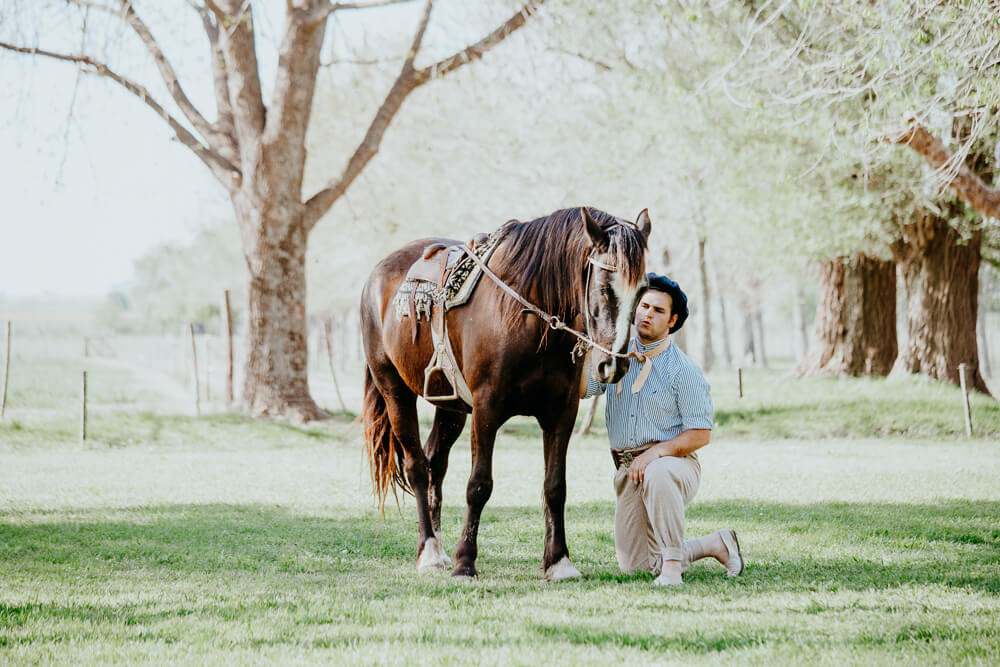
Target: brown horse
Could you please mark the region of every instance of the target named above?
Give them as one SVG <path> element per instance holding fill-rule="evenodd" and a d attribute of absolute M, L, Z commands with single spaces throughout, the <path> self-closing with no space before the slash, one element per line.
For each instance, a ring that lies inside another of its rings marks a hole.
<path fill-rule="evenodd" d="M 545 471 L 544 491 L 546 532 L 542 569 L 549 580 L 581 576 L 569 559 L 564 526 L 566 454 L 579 403 L 579 388 L 584 365 L 574 335 L 551 327 L 484 274 L 467 304 L 446 312 L 448 331 L 456 359 L 473 397 L 471 408 L 459 399 L 437 407 L 426 446 L 421 448 L 415 397 L 424 391 L 424 373 L 433 352 L 430 327 L 426 321 L 418 329 L 391 304 L 409 269 L 431 243 L 459 244 L 448 239 L 421 239 L 393 252 L 375 267 L 365 285 L 361 302 L 362 329 L 367 363 L 364 396 L 365 435 L 376 493 L 382 505 L 390 488 L 412 492 L 417 500 L 418 528 L 417 569 L 448 567 L 452 563 L 443 551 L 440 530 L 441 492 L 450 450 L 472 412 L 471 472 L 468 484 L 465 525 L 455 553 L 454 576 L 476 576 L 477 536 L 481 513 L 493 487 L 492 456 L 497 429 L 514 415 L 535 416 L 543 432 Z M 564 209 L 529 222 L 509 221 L 498 231 L 499 241 L 486 266 L 518 295 L 577 330 L 584 330 L 593 343 L 593 368 L 598 381 L 615 383 L 627 372 L 628 360 L 624 358 L 636 295 L 645 278 L 644 255 L 651 224 L 645 209 L 633 224 L 592 208 Z"/>

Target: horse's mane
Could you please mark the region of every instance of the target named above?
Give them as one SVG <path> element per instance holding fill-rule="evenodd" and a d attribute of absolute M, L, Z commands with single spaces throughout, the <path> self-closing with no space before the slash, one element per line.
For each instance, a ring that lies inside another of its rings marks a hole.
<path fill-rule="evenodd" d="M 543 310 L 569 323 L 578 315 L 585 288 L 583 267 L 593 246 L 579 208 L 561 209 L 549 215 L 526 222 L 511 220 L 498 230 L 502 237 L 501 244 L 494 256 L 491 268 L 508 282 L 510 286 Z M 587 207 L 588 214 L 609 234 L 611 256 L 617 269 L 631 288 L 637 285 L 645 278 L 644 254 L 646 249 L 646 239 L 638 229 L 601 210 Z M 505 326 L 512 329 L 520 321 L 522 305 L 508 298 L 502 315 Z"/>

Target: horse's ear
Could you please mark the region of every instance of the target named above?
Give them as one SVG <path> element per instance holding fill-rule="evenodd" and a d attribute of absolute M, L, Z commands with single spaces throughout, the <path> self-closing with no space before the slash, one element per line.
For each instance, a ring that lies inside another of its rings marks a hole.
<path fill-rule="evenodd" d="M 580 211 L 588 233 L 594 245 L 601 248 L 607 248 L 609 241 L 607 232 L 602 228 L 600 224 L 591 217 L 586 207 L 581 207 Z"/>
<path fill-rule="evenodd" d="M 651 221 L 648 213 L 648 209 L 643 209 L 639 214 L 636 221 L 636 226 L 647 241 L 651 231 Z"/>

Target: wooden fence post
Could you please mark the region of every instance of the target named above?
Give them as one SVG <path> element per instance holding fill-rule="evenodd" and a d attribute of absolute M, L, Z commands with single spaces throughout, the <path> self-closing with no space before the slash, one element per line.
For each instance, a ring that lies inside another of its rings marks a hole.
<path fill-rule="evenodd" d="M 742 371 L 742 367 L 737 367 L 738 381 L 738 394 L 739 398 L 743 398 L 743 392 Z"/>
<path fill-rule="evenodd" d="M 205 393 L 206 403 L 210 403 L 211 399 L 210 389 L 211 363 L 211 349 L 210 345 L 211 339 L 208 335 L 206 335 L 204 352 L 205 358 L 206 375 L 205 380 L 206 389 Z"/>
<path fill-rule="evenodd" d="M 87 437 L 87 371 L 83 371 L 82 374 L 81 410 L 80 433 L 80 440 L 81 444 L 85 442 Z"/>
<path fill-rule="evenodd" d="M 200 416 L 200 395 L 199 378 L 195 335 L 193 323 L 189 323 L 189 327 L 192 350 L 192 357 L 194 373 L 195 400 L 196 412 L 196 416 Z"/>
<path fill-rule="evenodd" d="M 959 372 L 961 389 L 963 398 L 965 427 L 967 437 L 972 437 L 972 432 L 971 411 L 967 387 L 966 372 L 967 367 L 965 363 L 961 363 L 958 367 Z"/>
<path fill-rule="evenodd" d="M 222 314 L 223 320 L 223 327 L 226 339 L 227 360 L 226 381 L 226 399 L 227 405 L 231 405 L 234 399 L 233 390 L 233 347 L 232 318 L 230 304 L 230 295 L 229 290 L 224 290 L 224 305 Z"/>
<path fill-rule="evenodd" d="M 6 324 L 6 349 L 2 387 L 0 390 L 0 419 L 4 419 L 5 413 L 10 362 L 11 348 L 11 322 L 9 319 Z"/>
<path fill-rule="evenodd" d="M 333 359 L 332 333 L 333 325 L 332 314 L 324 320 L 324 334 L 328 360 L 330 371 L 333 378 L 335 388 L 342 411 L 346 411 L 346 405 L 343 400 L 335 370 Z"/>

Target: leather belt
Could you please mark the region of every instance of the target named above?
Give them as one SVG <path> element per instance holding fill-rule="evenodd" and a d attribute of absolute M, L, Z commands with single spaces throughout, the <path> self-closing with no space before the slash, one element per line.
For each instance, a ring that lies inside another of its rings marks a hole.
<path fill-rule="evenodd" d="M 635 458 L 650 448 L 652 443 L 641 446 L 616 450 L 611 448 L 610 452 L 616 469 L 620 469 L 623 465 L 628 467 Z"/>

